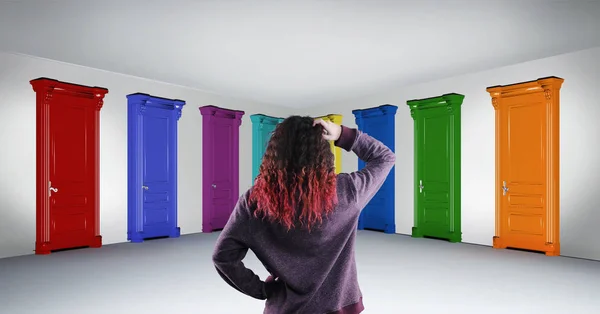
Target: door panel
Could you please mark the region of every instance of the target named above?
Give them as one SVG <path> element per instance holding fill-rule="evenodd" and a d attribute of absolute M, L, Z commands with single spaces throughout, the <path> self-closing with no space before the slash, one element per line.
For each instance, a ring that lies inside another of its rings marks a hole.
<path fill-rule="evenodd" d="M 100 234 L 99 193 L 99 135 L 98 124 L 104 96 L 108 93 L 108 89 L 63 82 L 49 78 L 38 78 L 30 81 L 36 96 L 36 221 L 35 254 L 40 255 L 50 254 L 56 250 L 84 247 L 98 248 L 102 246 L 102 238 Z"/>
<path fill-rule="evenodd" d="M 67 243 L 71 246 L 85 245 L 94 235 L 94 209 L 93 186 L 91 180 L 93 175 L 90 171 L 89 158 L 93 158 L 90 146 L 94 144 L 93 138 L 94 134 L 91 123 L 93 119 L 93 109 L 84 107 L 86 101 L 82 99 L 83 104 L 74 102 L 66 96 L 56 95 L 50 107 L 49 113 L 50 125 L 50 173 L 48 185 L 50 196 L 50 225 L 54 243 Z"/>
<path fill-rule="evenodd" d="M 252 180 L 253 185 L 254 181 L 258 175 L 260 170 L 260 167 L 262 163 L 262 159 L 265 153 L 271 137 L 277 125 L 278 124 L 274 124 L 263 122 L 260 126 L 259 132 L 258 136 L 256 140 L 259 141 L 258 152 L 256 153 L 259 159 L 254 166 L 253 170 L 254 174 Z"/>
<path fill-rule="evenodd" d="M 267 118 L 261 119 L 260 115 L 255 115 L 250 117 L 253 124 L 252 144 L 252 185 L 259 173 L 262 160 L 271 137 L 276 127 L 283 119 Z"/>
<path fill-rule="evenodd" d="M 422 141 L 419 145 L 421 161 L 419 159 L 419 184 L 423 186 L 418 199 L 422 225 L 420 225 L 422 235 L 436 237 L 447 237 L 450 231 L 450 154 L 450 117 L 446 112 L 445 108 L 439 109 L 428 109 L 432 112 L 423 117 L 420 128 Z"/>
<path fill-rule="evenodd" d="M 170 209 L 172 205 L 172 182 L 170 182 L 169 156 L 170 146 L 169 140 L 172 126 L 170 117 L 171 111 L 164 109 L 152 107 L 147 107 L 141 117 L 142 121 L 142 168 L 143 196 L 143 228 L 145 237 L 152 237 L 168 235 L 173 226 L 172 225 L 174 217 L 170 217 Z"/>
<path fill-rule="evenodd" d="M 177 124 L 181 114 L 181 109 L 185 105 L 184 101 L 163 98 L 140 93 L 127 95 L 129 109 L 128 110 L 128 210 L 127 239 L 134 243 L 141 243 L 148 239 L 163 237 L 176 238 L 180 236 L 180 229 L 177 225 Z"/>
<path fill-rule="evenodd" d="M 501 179 L 508 190 L 504 193 L 501 199 L 501 213 L 502 229 L 506 231 L 503 235 L 508 246 L 529 249 L 542 249 L 545 242 L 546 216 L 546 210 L 544 200 L 546 196 L 546 153 L 545 144 L 547 140 L 546 109 L 543 94 L 539 92 L 539 96 L 533 99 L 521 98 L 505 98 L 501 115 L 501 125 L 505 126 L 501 136 L 502 154 Z"/>
<path fill-rule="evenodd" d="M 380 189 L 376 193 L 363 210 L 360 217 L 361 221 L 359 225 L 363 228 L 385 231 L 388 223 L 386 210 L 387 212 L 389 204 L 386 197 L 393 186 L 389 184 L 389 175 Z M 385 138 L 385 132 L 389 132 L 390 128 L 387 116 L 382 116 L 380 117 L 364 118 L 363 127 L 363 131 L 374 138 L 381 140 Z M 365 166 L 364 162 L 360 161 L 360 166 L 361 170 Z"/>
<path fill-rule="evenodd" d="M 407 102 L 411 111 L 411 115 L 414 120 L 415 166 L 414 189 L 414 225 L 412 229 L 412 236 L 417 238 L 428 237 L 443 239 L 453 243 L 462 242 L 461 216 L 461 108 L 465 95 L 453 93 L 438 96 L 417 100 L 412 100 Z"/>
<path fill-rule="evenodd" d="M 199 108 L 203 121 L 203 145 L 203 178 L 202 182 L 203 196 L 202 232 L 210 232 L 224 228 L 238 200 L 239 194 L 239 129 L 244 112 L 211 106 L 204 106 Z M 258 147 L 253 144 L 253 163 L 256 159 L 254 153 Z M 254 122 L 261 116 L 254 115 L 249 118 Z M 253 127 L 253 138 L 258 134 Z"/>
<path fill-rule="evenodd" d="M 262 123 L 261 138 L 261 150 L 260 154 L 261 158 L 261 162 L 259 164 L 259 168 L 262 161 L 262 157 L 265 153 L 271 137 L 277 125 L 276 124 L 264 123 L 263 125 Z"/>
<path fill-rule="evenodd" d="M 495 197 L 495 230 L 493 240 L 493 247 L 498 249 L 515 248 L 544 252 L 548 256 L 560 256 L 560 190 L 559 185 L 560 159 L 559 134 L 560 116 L 559 112 L 560 92 L 564 79 L 552 76 L 508 85 L 487 87 L 486 91 L 490 94 L 495 113 L 496 172 Z"/>
<path fill-rule="evenodd" d="M 273 124 L 266 123 L 262 125 L 263 129 L 262 130 L 262 149 L 263 156 L 266 149 L 267 147 L 271 137 L 277 125 Z"/>
<path fill-rule="evenodd" d="M 212 229 L 222 229 L 227 222 L 234 208 L 238 197 L 233 195 L 233 173 L 234 165 L 233 136 L 235 120 L 224 118 L 214 118 L 214 149 L 212 153 L 214 162 L 213 171 L 212 195 L 211 198 L 213 204 Z"/>

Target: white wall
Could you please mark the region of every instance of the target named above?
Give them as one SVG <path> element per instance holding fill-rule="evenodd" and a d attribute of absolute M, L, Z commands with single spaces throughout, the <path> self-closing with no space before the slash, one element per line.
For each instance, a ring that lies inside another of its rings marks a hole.
<path fill-rule="evenodd" d="M 251 185 L 251 122 L 248 115 L 259 113 L 284 117 L 291 113 L 291 109 L 236 100 L 190 89 L 128 76 L 42 59 L 0 52 L 0 258 L 33 253 L 35 241 L 35 207 L 36 153 L 35 147 L 36 115 L 35 94 L 29 82 L 33 78 L 46 77 L 86 85 L 94 85 L 109 88 L 101 113 L 100 193 L 101 231 L 104 244 L 126 242 L 127 221 L 127 94 L 141 92 L 162 97 L 183 99 L 187 102 L 179 121 L 178 158 L 178 201 L 179 225 L 183 234 L 201 232 L 202 168 L 202 121 L 198 107 L 209 104 L 246 111 L 240 130 L 240 193 Z"/>
<path fill-rule="evenodd" d="M 560 167 L 561 255 L 600 260 L 600 242 L 597 238 L 600 221 L 600 163 L 598 142 L 600 138 L 600 103 L 597 92 L 600 85 L 600 47 L 502 68 L 411 86 L 402 87 L 372 96 L 308 109 L 309 114 L 318 115 L 332 113 L 342 113 L 344 124 L 356 127 L 351 110 L 376 106 L 387 103 L 399 106 L 396 118 L 396 231 L 402 234 L 410 234 L 413 221 L 413 122 L 406 104 L 407 100 L 431 97 L 453 92 L 465 95 L 462 111 L 462 219 L 463 242 L 487 245 L 491 246 L 494 233 L 494 177 L 495 173 L 494 112 L 486 86 L 505 85 L 547 76 L 558 76 L 566 79 L 561 90 L 560 125 Z M 342 163 L 344 172 L 356 170 L 358 161 L 354 155 L 344 152 Z"/>
<path fill-rule="evenodd" d="M 600 260 L 600 244 L 595 238 L 596 225 L 600 222 L 600 186 L 600 166 L 595 143 L 600 133 L 600 104 L 594 91 L 600 84 L 600 48 L 588 50 L 418 85 L 398 88 L 389 92 L 335 104 L 298 110 L 241 101 L 162 83 L 31 57 L 0 53 L 0 258 L 33 253 L 35 236 L 35 95 L 29 83 L 31 79 L 43 76 L 86 85 L 98 85 L 109 89 L 101 115 L 101 230 L 104 244 L 126 241 L 127 173 L 126 94 L 143 92 L 163 97 L 184 99 L 187 103 L 179 123 L 179 209 L 179 225 L 184 233 L 201 232 L 202 121 L 197 107 L 208 104 L 246 111 L 240 131 L 240 192 L 251 185 L 251 124 L 248 115 L 256 113 L 284 116 L 296 113 L 315 116 L 336 113 L 344 114 L 343 124 L 356 127 L 351 110 L 389 103 L 399 106 L 396 118 L 396 228 L 398 233 L 409 234 L 413 223 L 413 123 L 406 105 L 406 100 L 430 97 L 452 92 L 464 94 L 462 134 L 462 225 L 464 242 L 491 245 L 494 227 L 494 112 L 486 86 L 508 84 L 553 75 L 565 78 L 561 94 L 561 251 L 563 255 Z M 343 151 L 343 170 L 347 172 L 357 169 L 357 158 Z"/>

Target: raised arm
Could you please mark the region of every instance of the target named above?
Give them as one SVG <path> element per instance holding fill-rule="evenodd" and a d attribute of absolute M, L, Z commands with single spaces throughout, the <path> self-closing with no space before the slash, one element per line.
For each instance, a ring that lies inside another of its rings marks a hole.
<path fill-rule="evenodd" d="M 341 134 L 338 140 L 333 143 L 347 151 L 352 151 L 362 160 L 367 164 L 363 169 L 347 174 L 339 174 L 348 176 L 351 183 L 350 186 L 355 197 L 358 207 L 362 209 L 372 198 L 381 187 L 395 163 L 396 158 L 394 153 L 386 146 L 381 142 L 365 133 L 355 129 L 342 126 Z"/>

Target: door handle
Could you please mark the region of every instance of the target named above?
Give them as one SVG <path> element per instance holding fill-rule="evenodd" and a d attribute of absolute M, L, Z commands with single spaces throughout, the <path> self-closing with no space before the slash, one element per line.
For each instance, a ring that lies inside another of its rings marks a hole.
<path fill-rule="evenodd" d="M 148 190 L 149 189 L 148 186 L 143 186 L 141 187 L 145 190 Z"/>
<path fill-rule="evenodd" d="M 509 189 L 506 185 L 506 181 L 503 181 L 503 185 L 502 187 L 503 191 L 503 195 L 507 195 L 506 194 L 509 190 Z"/>
<path fill-rule="evenodd" d="M 420 180 L 419 185 L 419 193 L 422 193 L 424 187 L 422 181 L 423 180 Z"/>
<path fill-rule="evenodd" d="M 50 197 L 52 192 L 56 192 L 54 193 L 58 192 L 58 188 L 52 187 L 51 185 L 51 181 L 48 182 L 49 192 L 49 197 Z"/>
<path fill-rule="evenodd" d="M 216 188 L 216 184 L 212 184 L 212 187 L 215 188 Z"/>

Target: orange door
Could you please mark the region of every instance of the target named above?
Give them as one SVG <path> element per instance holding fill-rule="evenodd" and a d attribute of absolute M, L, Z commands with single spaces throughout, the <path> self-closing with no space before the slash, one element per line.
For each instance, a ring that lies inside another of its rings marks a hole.
<path fill-rule="evenodd" d="M 559 92 L 563 79 L 553 77 L 514 85 L 490 87 L 486 90 L 491 94 L 496 112 L 496 228 L 493 243 L 494 248 L 514 248 L 545 252 L 548 255 L 560 255 L 559 232 L 559 117 Z"/>

